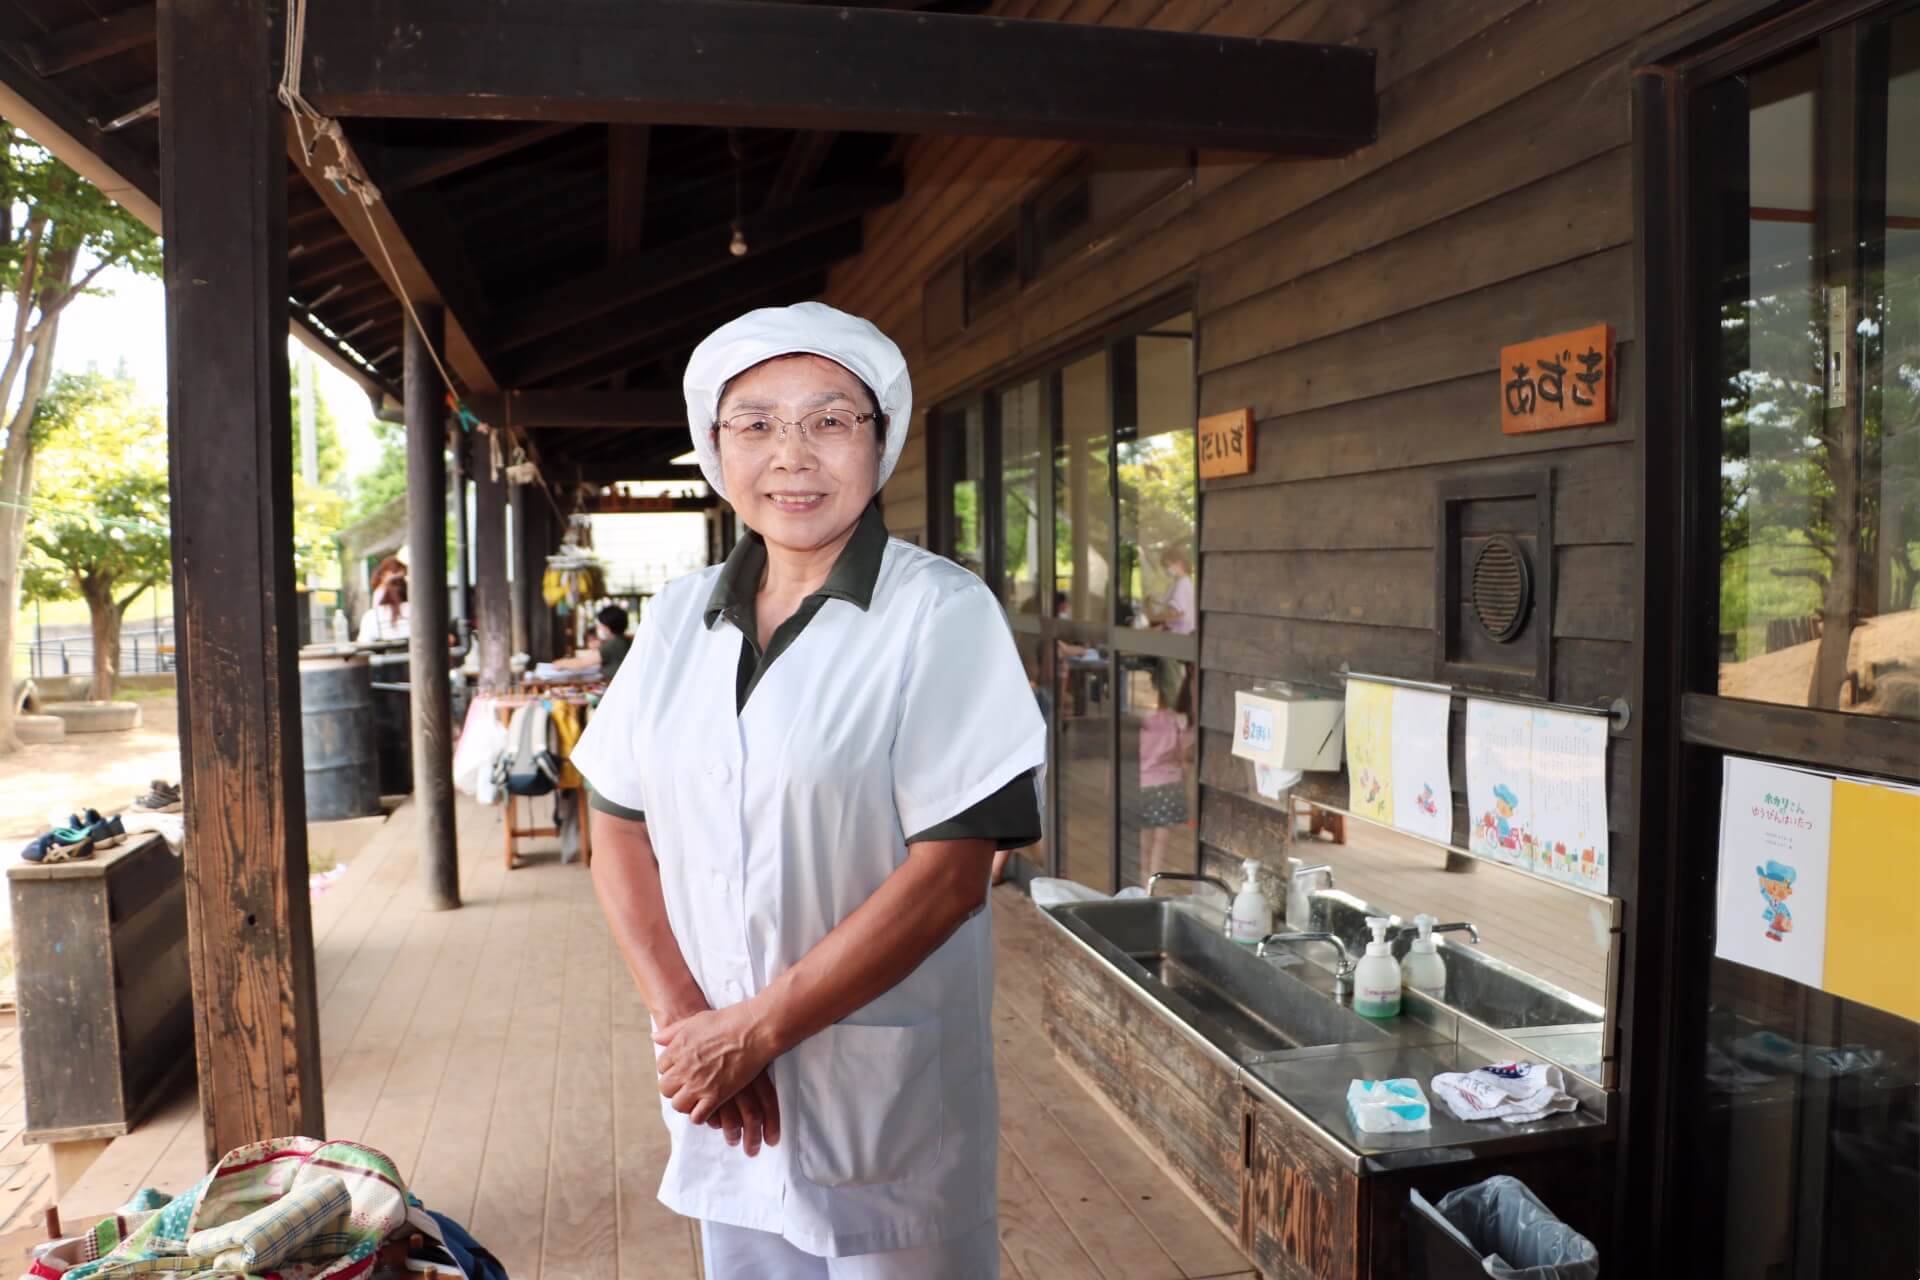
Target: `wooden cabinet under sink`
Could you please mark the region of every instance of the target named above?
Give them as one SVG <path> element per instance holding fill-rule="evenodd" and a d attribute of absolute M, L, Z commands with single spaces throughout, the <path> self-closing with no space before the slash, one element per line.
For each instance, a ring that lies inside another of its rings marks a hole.
<path fill-rule="evenodd" d="M 1279 1280 L 1358 1280 L 1364 1273 L 1360 1249 L 1364 1236 L 1361 1209 L 1363 1182 L 1298 1120 L 1285 1115 L 1255 1095 L 1245 1095 L 1246 1152 L 1240 1245 L 1265 1276 Z"/>

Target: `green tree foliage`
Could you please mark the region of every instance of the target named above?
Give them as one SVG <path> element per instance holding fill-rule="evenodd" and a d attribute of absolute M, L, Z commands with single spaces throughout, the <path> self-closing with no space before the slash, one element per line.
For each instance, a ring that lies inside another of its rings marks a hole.
<path fill-rule="evenodd" d="M 0 296 L 12 304 L 5 358 L 0 363 L 0 406 L 14 406 L 0 424 L 5 443 L 0 448 L 0 755 L 16 749 L 12 687 L 15 652 L 14 633 L 20 595 L 29 501 L 34 485 L 37 411 L 51 381 L 60 316 L 73 298 L 87 291 L 102 272 L 118 266 L 157 276 L 161 265 L 161 245 L 150 229 L 12 126 L 0 121 Z"/>
<path fill-rule="evenodd" d="M 130 379 L 91 372 L 57 377 L 40 402 L 34 425 L 38 437 L 38 496 L 28 524 L 24 590 L 30 600 L 84 599 L 90 610 L 94 653 L 92 698 L 112 698 L 118 673 L 121 623 L 128 606 L 144 591 L 166 581 L 170 573 L 169 500 L 164 412 L 140 400 Z"/>
<path fill-rule="evenodd" d="M 405 431 L 402 425 L 376 419 L 370 424 L 380 445 L 380 454 L 374 468 L 356 478 L 345 522 L 349 524 L 362 520 L 406 492 L 406 464 Z"/>

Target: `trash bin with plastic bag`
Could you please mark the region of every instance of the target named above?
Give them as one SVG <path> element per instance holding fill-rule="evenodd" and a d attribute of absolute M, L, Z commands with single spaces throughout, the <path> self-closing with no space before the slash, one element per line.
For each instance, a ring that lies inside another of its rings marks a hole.
<path fill-rule="evenodd" d="M 1592 1243 L 1554 1215 L 1521 1180 L 1503 1175 L 1447 1193 L 1434 1205 L 1416 1191 L 1410 1191 L 1412 1275 L 1430 1280 L 1470 1280 L 1488 1275 L 1503 1280 L 1598 1280 L 1600 1255 Z"/>

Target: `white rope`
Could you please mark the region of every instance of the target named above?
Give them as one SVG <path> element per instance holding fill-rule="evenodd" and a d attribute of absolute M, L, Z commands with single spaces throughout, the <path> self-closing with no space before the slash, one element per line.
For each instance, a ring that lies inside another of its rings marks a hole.
<path fill-rule="evenodd" d="M 455 406 L 465 405 L 450 373 L 433 343 L 425 341 L 425 331 L 371 209 L 382 198 L 378 189 L 361 168 L 346 141 L 339 122 L 323 115 L 306 100 L 301 92 L 307 0 L 290 0 L 286 29 L 283 75 L 276 95 L 292 115 L 305 161 L 310 168 L 314 165 L 319 144 L 323 139 L 331 143 L 337 160 L 321 169 L 324 176 L 343 192 L 354 195 L 369 212 L 367 224 L 386 267 L 394 289 Z M 476 427 L 490 438 L 489 452 L 492 477 L 497 482 L 502 465 L 498 434 L 491 425 L 475 416 Z"/>

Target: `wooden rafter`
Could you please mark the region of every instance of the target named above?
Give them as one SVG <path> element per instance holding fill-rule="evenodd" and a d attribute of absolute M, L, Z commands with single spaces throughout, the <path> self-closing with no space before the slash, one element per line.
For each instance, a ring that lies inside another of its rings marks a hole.
<path fill-rule="evenodd" d="M 1188 32 L 873 9 L 669 0 L 624 5 L 603 0 L 409 0 L 408 4 L 325 5 L 310 12 L 304 90 L 320 110 L 339 116 L 480 117 L 1042 137 L 1074 141 L 1242 149 L 1294 155 L 1341 155 L 1373 141 L 1377 124 L 1373 51 L 1349 46 L 1221 37 Z"/>

